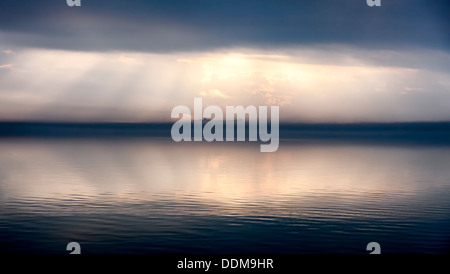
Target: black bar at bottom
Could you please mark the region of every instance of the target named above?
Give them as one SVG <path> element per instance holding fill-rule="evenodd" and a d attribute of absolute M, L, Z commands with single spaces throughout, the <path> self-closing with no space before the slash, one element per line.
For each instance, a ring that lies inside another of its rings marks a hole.
<path fill-rule="evenodd" d="M 195 255 L 181 254 L 159 255 L 58 255 L 54 256 L 44 255 L 15 255 L 11 256 L 5 255 L 1 257 L 4 265 L 18 261 L 28 262 L 24 264 L 13 264 L 16 270 L 29 267 L 34 270 L 40 269 L 38 265 L 53 266 L 57 269 L 62 266 L 74 270 L 86 270 L 101 269 L 103 273 L 110 270 L 115 271 L 120 268 L 139 269 L 139 272 L 150 273 L 231 273 L 302 273 L 307 272 L 322 273 L 326 271 L 357 271 L 361 273 L 367 271 L 381 271 L 378 273 L 385 273 L 387 269 L 399 268 L 403 272 L 409 269 L 413 270 L 423 266 L 431 273 L 447 264 L 448 256 L 440 255 L 320 255 L 282 255 L 278 254 L 238 255 L 227 254 L 223 255 Z"/>

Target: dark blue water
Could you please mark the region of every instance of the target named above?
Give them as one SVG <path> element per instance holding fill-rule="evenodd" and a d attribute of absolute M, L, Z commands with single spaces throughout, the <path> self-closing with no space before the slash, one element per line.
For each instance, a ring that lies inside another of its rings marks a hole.
<path fill-rule="evenodd" d="M 450 146 L 323 143 L 304 141 L 282 141 L 277 153 L 260 153 L 258 143 L 175 143 L 169 140 L 153 138 L 99 139 L 16 139 L 0 139 L 0 253 L 67 253 L 66 244 L 73 241 L 80 243 L 83 253 L 368 253 L 365 249 L 368 242 L 379 242 L 383 253 L 450 253 Z"/>

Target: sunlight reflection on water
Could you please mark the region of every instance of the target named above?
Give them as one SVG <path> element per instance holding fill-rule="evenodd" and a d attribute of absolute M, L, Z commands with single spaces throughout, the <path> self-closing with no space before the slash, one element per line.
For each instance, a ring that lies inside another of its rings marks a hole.
<path fill-rule="evenodd" d="M 366 253 L 365 244 L 374 241 L 381 243 L 384 253 L 449 252 L 450 248 L 450 146 L 411 146 L 320 144 L 308 144 L 300 142 L 284 142 L 277 153 L 259 153 L 259 144 L 243 143 L 176 143 L 160 139 L 124 139 L 69 139 L 37 140 L 28 139 L 0 140 L 0 252 L 65 253 L 65 244 L 71 241 L 79 241 L 85 253 L 291 253 Z"/>

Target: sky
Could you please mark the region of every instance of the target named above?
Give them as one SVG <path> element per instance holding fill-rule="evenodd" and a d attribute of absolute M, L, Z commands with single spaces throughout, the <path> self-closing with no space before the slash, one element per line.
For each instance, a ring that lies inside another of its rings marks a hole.
<path fill-rule="evenodd" d="M 450 2 L 446 0 L 381 0 L 382 7 L 369 7 L 364 0 L 317 0 L 313 1 L 253 0 L 170 0 L 160 1 L 116 0 L 81 0 L 82 7 L 68 7 L 65 0 L 3 0 L 0 5 L 0 121 L 171 122 L 170 114 L 173 107 L 184 104 L 192 109 L 195 96 L 203 98 L 203 105 L 233 106 L 242 105 L 279 105 L 281 122 L 377 122 L 450 121 Z"/>

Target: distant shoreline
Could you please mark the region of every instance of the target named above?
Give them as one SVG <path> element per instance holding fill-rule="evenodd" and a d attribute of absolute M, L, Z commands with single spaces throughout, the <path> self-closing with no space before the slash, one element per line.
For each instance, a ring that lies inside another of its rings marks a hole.
<path fill-rule="evenodd" d="M 408 123 L 352 123 L 345 124 L 331 123 L 315 124 L 309 123 L 296 124 L 280 123 L 280 139 L 301 139 L 330 141 L 334 140 L 351 141 L 400 142 L 450 144 L 450 122 L 410 122 Z M 105 138 L 126 137 L 165 137 L 170 138 L 170 131 L 173 123 L 74 123 L 52 122 L 0 122 L 0 138 L 30 137 L 47 138 L 80 138 L 101 137 Z"/>

